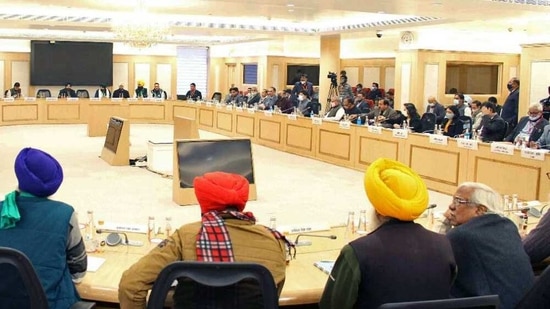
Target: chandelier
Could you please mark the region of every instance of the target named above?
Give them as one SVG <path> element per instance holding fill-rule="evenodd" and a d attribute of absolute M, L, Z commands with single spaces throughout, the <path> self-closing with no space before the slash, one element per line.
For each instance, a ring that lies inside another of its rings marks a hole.
<path fill-rule="evenodd" d="M 169 32 L 169 24 L 163 21 L 162 17 L 146 12 L 143 7 L 143 0 L 140 0 L 137 9 L 127 15 L 121 16 L 117 16 L 112 23 L 112 29 L 115 35 L 116 39 L 132 47 L 141 49 L 150 47 L 165 40 Z"/>

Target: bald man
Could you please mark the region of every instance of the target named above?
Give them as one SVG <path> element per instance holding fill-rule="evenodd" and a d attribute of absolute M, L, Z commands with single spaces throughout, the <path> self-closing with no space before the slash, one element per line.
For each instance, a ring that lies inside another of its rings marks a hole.
<path fill-rule="evenodd" d="M 437 124 L 441 124 L 445 116 L 445 107 L 437 101 L 435 97 L 433 96 L 429 96 L 428 99 L 428 104 L 426 109 L 426 113 L 432 113 L 436 115 L 436 122 Z"/>

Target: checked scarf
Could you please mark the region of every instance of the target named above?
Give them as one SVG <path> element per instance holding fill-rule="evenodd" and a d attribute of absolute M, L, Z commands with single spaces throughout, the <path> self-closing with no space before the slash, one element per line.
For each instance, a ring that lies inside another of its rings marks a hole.
<path fill-rule="evenodd" d="M 197 235 L 196 248 L 197 261 L 216 262 L 234 262 L 234 255 L 231 240 L 225 224 L 224 219 L 220 216 L 221 214 L 228 215 L 236 219 L 248 221 L 255 223 L 256 219 L 251 212 L 225 211 L 221 212 L 216 211 L 212 211 L 202 215 L 202 227 Z M 283 240 L 289 248 L 294 246 L 286 239 L 285 236 L 276 231 L 266 227 L 273 235 L 276 239 Z"/>

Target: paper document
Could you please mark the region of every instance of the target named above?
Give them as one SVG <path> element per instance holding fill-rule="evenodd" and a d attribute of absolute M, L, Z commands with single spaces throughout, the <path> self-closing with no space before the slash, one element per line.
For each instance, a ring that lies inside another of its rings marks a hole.
<path fill-rule="evenodd" d="M 105 258 L 103 258 L 91 256 L 88 255 L 87 258 L 87 271 L 90 272 L 94 272 L 98 270 L 105 261 Z"/>
<path fill-rule="evenodd" d="M 325 260 L 321 261 L 314 262 L 314 266 L 315 266 L 327 274 L 330 274 L 334 265 L 335 261 Z"/>

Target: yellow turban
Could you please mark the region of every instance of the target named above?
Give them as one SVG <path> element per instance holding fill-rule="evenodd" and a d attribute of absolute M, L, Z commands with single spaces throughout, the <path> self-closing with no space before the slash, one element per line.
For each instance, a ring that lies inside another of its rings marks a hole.
<path fill-rule="evenodd" d="M 364 183 L 367 196 L 373 206 L 380 215 L 395 218 L 404 221 L 410 221 L 415 220 L 418 216 L 424 212 L 428 204 L 428 193 L 426 185 L 417 173 L 402 163 L 392 160 L 383 158 L 379 158 L 370 165 L 365 173 Z"/>
<path fill-rule="evenodd" d="M 137 86 L 142 86 L 143 88 L 144 84 L 144 82 L 145 81 L 139 80 L 137 84 L 139 85 Z"/>

